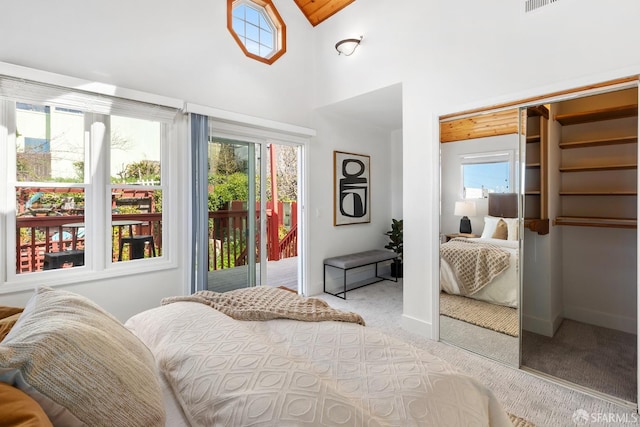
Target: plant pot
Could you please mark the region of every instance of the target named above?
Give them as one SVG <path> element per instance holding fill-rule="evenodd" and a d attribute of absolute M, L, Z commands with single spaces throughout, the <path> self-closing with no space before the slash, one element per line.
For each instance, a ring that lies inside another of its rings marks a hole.
<path fill-rule="evenodd" d="M 394 260 L 391 264 L 390 266 L 391 270 L 391 275 L 392 277 L 401 278 L 403 277 L 403 265 L 401 260 Z"/>

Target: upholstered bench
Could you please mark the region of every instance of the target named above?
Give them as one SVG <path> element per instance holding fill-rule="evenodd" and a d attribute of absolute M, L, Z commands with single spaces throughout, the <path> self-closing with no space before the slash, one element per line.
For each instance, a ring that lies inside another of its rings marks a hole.
<path fill-rule="evenodd" d="M 397 282 L 397 277 L 389 278 L 378 275 L 378 263 L 395 260 L 399 256 L 394 252 L 383 250 L 371 250 L 367 251 L 328 258 L 324 260 L 323 275 L 323 282 L 324 292 L 341 298 L 346 299 L 347 285 L 347 271 L 356 268 L 371 265 L 375 265 L 375 276 L 372 281 L 352 287 L 349 290 L 355 289 L 384 280 L 392 280 Z M 343 270 L 343 290 L 336 293 L 329 292 L 326 288 L 326 275 L 327 267 L 331 267 Z"/>

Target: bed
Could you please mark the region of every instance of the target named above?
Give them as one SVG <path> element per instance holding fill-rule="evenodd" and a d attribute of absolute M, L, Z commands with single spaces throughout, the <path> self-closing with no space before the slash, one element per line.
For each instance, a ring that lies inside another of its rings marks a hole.
<path fill-rule="evenodd" d="M 472 378 L 459 373 L 446 362 L 409 344 L 365 326 L 358 314 L 335 311 L 322 300 L 304 297 L 276 288 L 254 288 L 222 294 L 209 293 L 169 299 L 160 306 L 134 316 L 123 325 L 85 298 L 67 291 L 39 288 L 14 327 L 0 344 L 0 380 L 30 395 L 52 420 L 53 425 L 132 426 L 338 426 L 392 425 L 401 426 L 512 426 L 509 418 L 491 391 Z M 255 320 L 237 320 L 224 313 L 229 310 Z M 51 357 L 51 347 L 60 348 L 65 357 Z M 29 354 L 24 354 L 24 342 L 31 342 Z M 47 369 L 30 369 L 46 361 Z"/>
<path fill-rule="evenodd" d="M 517 201 L 517 194 L 513 193 L 499 194 L 489 193 L 489 215 L 484 218 L 484 228 L 481 237 L 475 238 L 454 239 L 441 245 L 440 278 L 440 289 L 449 294 L 460 295 L 487 302 L 517 308 L 519 279 L 518 262 L 519 246 L 518 233 L 519 227 Z"/>

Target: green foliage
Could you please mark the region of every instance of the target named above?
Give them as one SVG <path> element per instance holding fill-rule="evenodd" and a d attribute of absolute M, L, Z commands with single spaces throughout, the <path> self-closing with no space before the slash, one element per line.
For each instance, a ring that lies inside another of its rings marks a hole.
<path fill-rule="evenodd" d="M 215 158 L 214 170 L 216 175 L 229 176 L 239 172 L 245 171 L 247 168 L 247 161 L 239 158 L 236 154 L 236 147 L 231 144 L 219 144 L 218 147 L 219 147 L 217 155 Z"/>
<path fill-rule="evenodd" d="M 208 203 L 209 211 L 214 211 L 223 209 L 227 203 L 237 200 L 248 200 L 248 178 L 246 174 L 240 172 L 236 172 L 228 176 L 217 175 L 209 176 L 209 184 L 213 186 L 213 192 L 209 192 L 209 198 Z"/>
<path fill-rule="evenodd" d="M 45 193 L 39 198 L 38 202 L 43 206 L 47 206 L 54 207 L 58 208 L 63 206 L 65 199 L 73 199 L 76 206 L 80 204 L 84 203 L 84 193 L 72 192 L 74 193 L 68 192 L 70 193 Z"/>
<path fill-rule="evenodd" d="M 163 195 L 162 191 L 154 191 L 153 194 L 153 199 L 155 212 L 162 212 L 162 205 Z"/>
<path fill-rule="evenodd" d="M 289 230 L 283 225 L 279 225 L 278 228 L 278 239 L 281 240 L 285 237 Z"/>
<path fill-rule="evenodd" d="M 140 181 L 150 181 L 159 182 L 161 170 L 159 161 L 141 160 L 141 161 L 132 163 L 126 165 L 123 170 L 118 173 L 118 178 L 112 177 L 112 182 L 129 183 L 134 183 Z"/>
<path fill-rule="evenodd" d="M 392 229 L 384 233 L 389 237 L 389 243 L 384 248 L 392 250 L 398 254 L 399 258 L 402 258 L 403 252 L 403 221 L 401 218 L 400 220 L 392 219 Z"/>
<path fill-rule="evenodd" d="M 84 161 L 75 161 L 74 160 L 73 165 L 75 172 L 78 177 L 78 178 L 82 183 L 84 180 Z"/>

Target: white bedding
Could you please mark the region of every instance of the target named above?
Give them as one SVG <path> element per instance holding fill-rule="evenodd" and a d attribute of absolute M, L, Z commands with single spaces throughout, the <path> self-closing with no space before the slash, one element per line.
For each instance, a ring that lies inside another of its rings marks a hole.
<path fill-rule="evenodd" d="M 215 426 L 219 425 L 308 426 L 338 425 L 353 426 L 391 425 L 396 426 L 512 426 L 506 414 L 491 392 L 472 378 L 458 373 L 446 362 L 426 352 L 371 328 L 344 322 L 306 322 L 282 319 L 266 321 L 238 321 L 202 304 L 191 302 L 177 302 L 141 313 L 128 320 L 125 324 L 153 351 L 158 366 L 173 391 L 173 397 L 167 392 L 170 425 Z"/>
<path fill-rule="evenodd" d="M 510 253 L 509 262 L 509 268 L 503 272 L 489 284 L 479 291 L 468 297 L 496 304 L 512 307 L 517 307 L 518 303 L 518 288 L 519 278 L 517 265 L 518 259 L 518 241 L 505 240 L 489 238 L 472 238 L 472 240 L 496 245 Z M 460 289 L 455 275 L 451 267 L 445 260 L 441 258 L 440 263 L 440 286 L 442 290 L 450 294 L 460 295 Z"/>

